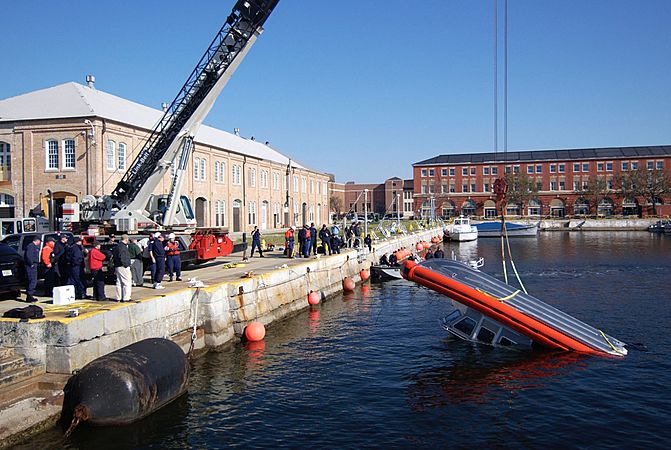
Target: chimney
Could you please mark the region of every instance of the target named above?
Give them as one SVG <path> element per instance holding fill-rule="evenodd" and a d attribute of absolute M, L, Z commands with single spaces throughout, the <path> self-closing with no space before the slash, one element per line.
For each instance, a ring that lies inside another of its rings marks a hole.
<path fill-rule="evenodd" d="M 240 129 L 238 128 L 234 128 L 234 133 L 236 136 L 240 136 Z"/>
<path fill-rule="evenodd" d="M 168 103 L 164 102 L 161 103 L 161 107 L 163 111 L 164 112 L 166 112 L 167 111 L 169 106 Z"/>
<path fill-rule="evenodd" d="M 95 90 L 95 85 L 94 87 L 95 82 L 95 78 L 94 76 L 89 74 L 89 75 L 86 76 L 86 80 L 88 87 Z"/>

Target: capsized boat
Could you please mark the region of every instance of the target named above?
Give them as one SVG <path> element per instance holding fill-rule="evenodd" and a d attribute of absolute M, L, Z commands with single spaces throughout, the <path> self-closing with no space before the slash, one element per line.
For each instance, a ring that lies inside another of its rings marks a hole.
<path fill-rule="evenodd" d="M 465 306 L 446 318 L 443 325 L 454 335 L 463 339 L 505 346 L 528 346 L 539 345 L 549 348 L 593 354 L 623 356 L 628 353 L 624 343 L 585 323 L 489 275 L 474 269 L 463 263 L 444 259 L 433 259 L 418 264 L 407 260 L 401 271 L 403 277 L 443 294 Z"/>
<path fill-rule="evenodd" d="M 370 266 L 371 276 L 373 280 L 385 281 L 399 279 L 403 278 L 400 272 L 401 266 L 375 265 Z"/>
<path fill-rule="evenodd" d="M 459 242 L 476 240 L 478 237 L 478 230 L 475 226 L 471 225 L 470 218 L 465 216 L 460 216 L 454 219 L 454 223 L 445 229 L 446 235 L 450 240 Z"/>
<path fill-rule="evenodd" d="M 507 222 L 506 220 L 506 232 L 509 237 L 534 237 L 538 235 L 539 229 L 539 223 L 523 223 Z M 479 237 L 501 237 L 502 225 L 500 221 L 493 221 L 491 222 L 486 222 L 478 223 L 474 225 L 477 228 Z"/>

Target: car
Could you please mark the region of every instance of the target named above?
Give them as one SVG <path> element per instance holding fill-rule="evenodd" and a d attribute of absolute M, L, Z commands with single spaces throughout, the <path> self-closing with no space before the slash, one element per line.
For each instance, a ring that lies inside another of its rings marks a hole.
<path fill-rule="evenodd" d="M 28 244 L 32 242 L 36 235 L 41 240 L 40 253 L 44 244 L 48 238 L 52 238 L 56 241 L 58 241 L 62 235 L 67 235 L 69 244 L 74 241 L 74 235 L 70 232 L 64 232 L 22 233 L 12 234 L 7 236 L 0 242 L 8 245 L 22 255 Z"/>
<path fill-rule="evenodd" d="M 22 256 L 15 249 L 4 243 L 0 243 L 0 295 L 16 298 L 20 295 L 20 291 L 25 283 L 25 270 Z"/>

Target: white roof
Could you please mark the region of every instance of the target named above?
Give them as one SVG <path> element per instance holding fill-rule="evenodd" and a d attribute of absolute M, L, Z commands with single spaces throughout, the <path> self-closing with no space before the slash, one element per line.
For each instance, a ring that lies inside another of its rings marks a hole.
<path fill-rule="evenodd" d="M 74 82 L 70 82 L 52 87 L 23 94 L 0 101 L 0 122 L 63 118 L 90 117 L 99 117 L 141 128 L 152 130 L 163 115 L 163 111 L 145 106 Z M 199 143 L 261 159 L 272 161 L 285 165 L 289 163 L 289 158 L 271 147 L 256 141 L 249 140 L 233 134 L 204 125 L 202 125 L 194 140 Z M 305 167 L 292 160 L 292 167 L 305 168 Z"/>

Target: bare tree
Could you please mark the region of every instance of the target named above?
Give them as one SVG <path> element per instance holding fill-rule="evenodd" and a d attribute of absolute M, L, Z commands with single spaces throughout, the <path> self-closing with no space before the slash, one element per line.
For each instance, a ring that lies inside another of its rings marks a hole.
<path fill-rule="evenodd" d="M 506 197 L 508 203 L 518 205 L 520 209 L 520 213 L 523 215 L 525 205 L 533 198 L 537 197 L 539 190 L 535 180 L 531 178 L 526 174 L 522 173 L 506 173 L 504 178 L 508 186 L 508 191 Z"/>
<path fill-rule="evenodd" d="M 329 205 L 331 210 L 337 214 L 339 217 L 341 213 L 343 206 L 343 202 L 342 198 L 334 195 L 332 195 L 329 200 Z"/>
<path fill-rule="evenodd" d="M 648 169 L 640 166 L 638 169 L 621 174 L 618 180 L 619 188 L 624 194 L 625 190 L 628 194 L 643 197 L 652 205 L 652 214 L 656 216 L 657 212 L 656 205 L 663 195 L 671 192 L 671 178 L 666 170 L 660 169 Z"/>
<path fill-rule="evenodd" d="M 602 199 L 606 198 L 608 194 L 608 187 L 606 179 L 602 176 L 597 176 L 591 175 L 586 185 L 582 185 L 581 189 L 578 191 L 580 195 L 586 199 L 591 209 L 593 208 L 595 215 L 598 213 L 598 207 Z"/>

